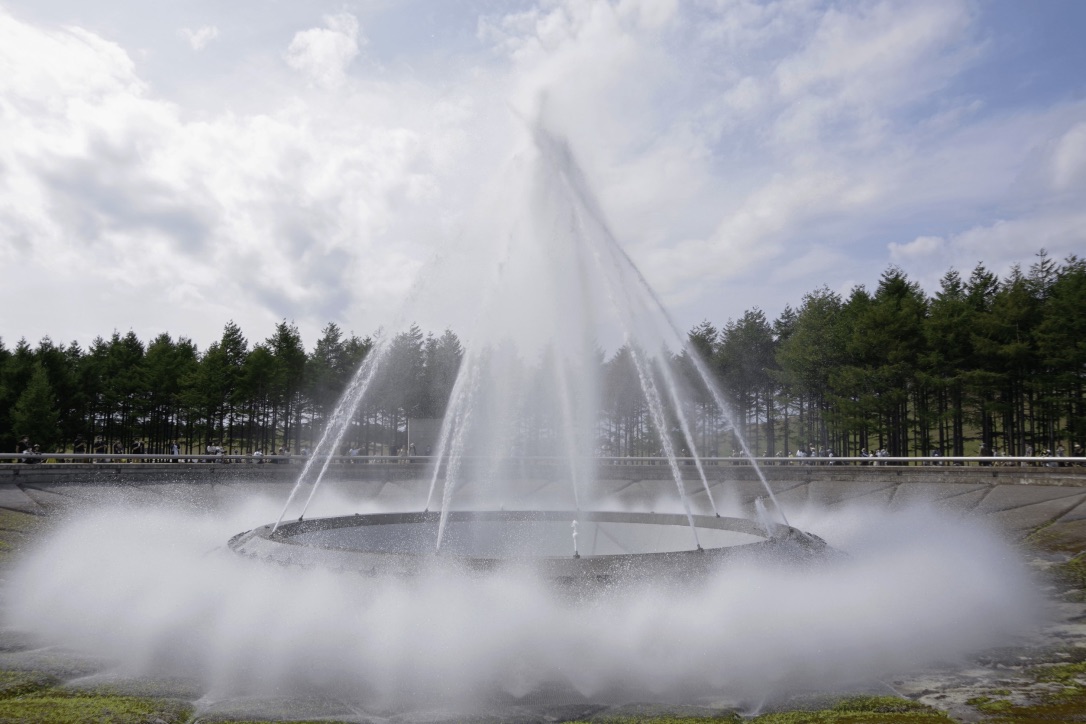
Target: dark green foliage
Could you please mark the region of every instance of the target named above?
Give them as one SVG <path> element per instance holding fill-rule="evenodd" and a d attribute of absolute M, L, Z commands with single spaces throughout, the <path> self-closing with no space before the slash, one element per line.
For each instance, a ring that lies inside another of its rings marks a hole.
<path fill-rule="evenodd" d="M 797 308 L 788 307 L 772 322 L 757 308 L 719 327 L 705 320 L 689 332 L 690 346 L 672 359 L 686 404 L 680 416 L 656 368 L 638 370 L 629 347 L 599 360 L 601 412 L 595 446 L 609 455 L 657 455 L 664 444 L 641 391 L 640 375 L 652 376 L 664 401 L 666 435 L 683 455 L 682 426 L 687 424 L 700 455 L 725 456 L 740 449 L 738 430 L 754 454 L 791 455 L 799 448 L 851 455 L 883 448 L 896 455 L 970 455 L 995 449 L 1010 454 L 1064 450 L 1069 455 L 1086 440 L 1086 262 L 1073 256 L 1057 263 L 1042 250 L 1026 273 L 1016 267 L 1004 280 L 977 264 L 967 279 L 950 269 L 931 299 L 897 267 L 886 269 L 873 292 L 858 286 L 845 298 L 825 287 L 806 294 Z M 167 452 L 175 441 L 185 454 L 202 453 L 210 443 L 238 453 L 312 447 L 335 412 L 340 397 L 375 344 L 328 324 L 308 354 L 296 326 L 283 320 L 265 341 L 250 345 L 236 323 L 227 323 L 220 339 L 201 352 L 191 341 L 162 334 L 145 344 L 131 332 L 97 339 L 87 348 L 55 345 L 47 336 L 34 349 L 23 339 L 10 349 L 0 342 L 0 451 L 13 449 L 20 434 L 50 450 L 55 444 L 72 451 L 78 437 L 89 450 L 96 436 L 129 452 L 138 441 L 151 453 Z M 408 418 L 442 418 L 465 352 L 452 330 L 435 337 L 415 326 L 388 341 L 389 351 L 342 444 L 384 454 L 405 441 Z M 523 450 L 556 450 L 547 421 L 554 411 L 538 410 L 524 430 Z M 702 381 L 699 367 L 710 372 L 712 384 Z"/>
<path fill-rule="evenodd" d="M 31 376 L 22 392 L 17 399 L 11 413 L 12 426 L 16 437 L 28 436 L 32 445 L 39 445 L 42 452 L 52 451 L 57 442 L 59 431 L 56 397 L 49 382 L 44 368 L 40 362 L 34 366 Z"/>
<path fill-rule="evenodd" d="M 832 445 L 833 429 L 831 416 L 833 395 L 832 377 L 845 361 L 843 303 L 839 295 L 825 288 L 806 294 L 802 305 L 793 318 L 779 324 L 787 326 L 787 334 L 781 336 L 776 356 L 780 369 L 782 407 L 786 416 L 785 429 L 791 429 L 780 447 L 786 453 L 796 450 L 799 445 L 821 447 Z M 795 425 L 787 426 L 787 417 L 795 414 Z"/>
<path fill-rule="evenodd" d="M 757 310 L 728 325 L 718 337 L 707 333 L 712 327 L 707 322 L 690 331 L 691 346 L 714 362 L 738 424 L 748 440 L 759 442 L 759 451 L 828 450 L 839 456 L 885 448 L 890 455 L 974 455 L 981 451 L 1013 455 L 1055 453 L 1061 444 L 1068 456 L 1086 442 L 1086 263 L 1074 256 L 1057 264 L 1042 251 L 1027 274 L 1015 267 L 1003 281 L 979 264 L 965 282 L 954 269 L 943 276 L 939 289 L 931 299 L 897 267 L 886 269 L 874 294 L 859 286 L 845 299 L 825 288 L 806 294 L 798 310 L 788 307 L 772 325 L 768 341 L 757 320 Z M 726 425 L 720 425 L 716 436 L 727 439 Z"/>

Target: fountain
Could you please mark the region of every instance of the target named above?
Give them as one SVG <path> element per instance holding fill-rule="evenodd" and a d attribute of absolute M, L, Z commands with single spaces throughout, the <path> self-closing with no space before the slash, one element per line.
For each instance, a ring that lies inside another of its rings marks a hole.
<path fill-rule="evenodd" d="M 725 411 L 719 390 L 612 235 L 565 143 L 537 126 L 465 221 L 456 252 L 442 255 L 356 374 L 285 502 L 263 466 L 200 466 L 213 484 L 201 484 L 182 469 L 163 481 L 100 486 L 79 479 L 32 493 L 66 511 L 9 574 L 1 622 L 42 642 L 10 665 L 45 667 L 66 647 L 77 659 L 61 661 L 64 679 L 93 670 L 104 685 L 183 682 L 183 690 L 168 692 L 219 718 L 437 721 L 586 719 L 608 708 L 618 717 L 670 707 L 715 716 L 725 711 L 750 711 L 799 691 L 883 691 L 903 673 L 1006 643 L 1036 621 L 1037 601 L 1017 552 L 982 521 L 952 515 L 949 506 L 972 513 L 983 493 L 971 485 L 903 486 L 899 495 L 877 479 L 822 491 L 814 483 L 790 482 L 788 517 L 754 464 L 741 494 L 716 481 L 725 468 L 707 468 L 687 405 L 693 389 Z M 352 466 L 356 478 L 341 486 L 331 455 L 349 438 L 354 410 L 396 370 L 394 339 L 418 314 L 453 312 L 448 299 L 476 300 L 466 319 L 449 320 L 466 349 L 427 473 L 412 465 Z M 615 473 L 602 464 L 597 412 L 607 395 L 643 404 L 660 448 L 626 489 L 613 485 Z M 630 390 L 605 390 L 600 372 L 603 347 L 622 349 Z M 358 486 L 360 469 L 375 471 L 379 485 Z"/>
<path fill-rule="evenodd" d="M 468 235 L 496 245 L 480 255 L 494 266 L 475 270 L 491 280 L 484 287 L 438 439 L 423 510 L 306 520 L 305 514 L 368 391 L 391 364 L 389 334 L 384 335 L 356 373 L 277 521 L 234 537 L 228 545 L 239 554 L 287 563 L 325 565 L 373 574 L 415 574 L 435 565 L 435 557 L 475 572 L 530 565 L 550 578 L 567 582 L 693 576 L 738 555 L 810 556 L 826 549 L 822 539 L 790 527 L 765 478 L 758 472 L 773 514 L 759 501 L 758 521 L 719 514 L 690 419 L 690 404 L 675 360 L 680 358 L 728 421 L 728 409 L 712 375 L 667 314 L 661 302 L 613 236 L 567 144 L 537 123 L 526 132 L 525 149 L 514 157 Z M 647 407 L 663 462 L 668 465 L 680 514 L 598 510 L 595 493 L 601 358 L 598 339 L 612 326 L 635 371 L 639 396 Z M 543 454 L 561 460 L 568 480 L 567 498 L 549 508 L 516 487 L 518 459 Z M 499 497 L 518 495 L 526 506 L 517 511 L 463 509 L 458 496 L 462 488 L 482 483 Z M 685 467 L 692 467 L 707 509 L 697 515 L 692 506 Z M 612 545 L 578 550 L 575 536 L 578 525 L 597 542 L 602 535 Z M 283 522 L 302 490 L 308 490 L 295 522 Z M 756 471 L 741 435 L 729 425 Z M 564 538 L 573 524 L 573 547 Z"/>

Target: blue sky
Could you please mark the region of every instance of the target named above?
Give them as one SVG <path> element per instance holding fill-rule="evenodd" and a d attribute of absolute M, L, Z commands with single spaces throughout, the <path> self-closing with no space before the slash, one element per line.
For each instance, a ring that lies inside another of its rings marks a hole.
<path fill-rule="evenodd" d="M 980 260 L 1001 274 L 1045 247 L 1054 258 L 1086 253 L 1086 4 L 1076 0 L 1006 1 L 639 0 L 238 2 L 0 1 L 0 304 L 6 311 L 0 336 L 9 347 L 21 336 L 87 343 L 96 335 L 131 329 L 145 339 L 164 330 L 208 344 L 232 318 L 256 341 L 283 318 L 296 322 L 310 347 L 327 321 L 366 335 L 393 316 L 428 260 L 451 249 L 479 185 L 516 151 L 518 116 L 540 118 L 570 142 L 616 234 L 682 325 L 726 321 L 757 305 L 771 318 L 823 284 L 844 294 L 855 284 L 874 285 L 887 265 L 897 264 L 930 291 L 950 266 L 966 274 Z"/>

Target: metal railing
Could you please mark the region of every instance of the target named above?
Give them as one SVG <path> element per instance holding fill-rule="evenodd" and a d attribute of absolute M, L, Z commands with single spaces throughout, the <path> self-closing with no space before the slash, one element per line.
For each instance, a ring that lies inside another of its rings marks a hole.
<path fill-rule="evenodd" d="M 1044 467 L 1086 467 L 1086 457 L 1045 456 L 925 456 L 863 457 L 773 457 L 704 457 L 699 459 L 706 466 L 749 466 L 752 460 L 762 467 L 851 466 L 884 467 L 919 466 Z M 309 457 L 297 454 L 280 455 L 208 454 L 110 453 L 0 453 L 0 463 L 45 464 L 83 463 L 102 464 L 132 463 L 162 464 L 303 464 Z M 336 455 L 329 456 L 334 464 L 428 464 L 437 460 L 436 456 L 418 455 Z M 636 465 L 668 466 L 669 458 L 654 456 L 640 457 L 595 457 L 596 464 L 603 466 Z M 569 459 L 559 456 L 524 456 L 505 459 L 522 464 L 545 465 L 566 465 Z M 679 457 L 674 460 L 681 465 L 695 465 L 694 457 Z M 466 460 L 494 460 L 490 458 L 466 456 Z"/>

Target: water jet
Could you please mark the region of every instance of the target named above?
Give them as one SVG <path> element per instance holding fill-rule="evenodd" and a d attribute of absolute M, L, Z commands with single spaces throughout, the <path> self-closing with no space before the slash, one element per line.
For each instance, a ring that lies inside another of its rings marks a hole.
<path fill-rule="evenodd" d="M 404 574 L 433 564 L 434 551 L 470 570 L 498 569 L 514 561 L 544 570 L 551 579 L 598 579 L 622 571 L 671 576 L 755 551 L 792 547 L 806 555 L 825 549 L 821 540 L 792 528 L 735 424 L 727 425 L 761 480 L 771 511 L 760 501 L 756 521 L 719 514 L 691 421 L 690 386 L 700 387 L 725 420 L 732 419 L 718 384 L 610 230 L 569 145 L 539 122 L 525 127 L 525 145 L 500 178 L 493 196 L 486 195 L 467 236 L 495 243 L 482 257 L 500 259 L 484 291 L 440 428 L 423 511 L 310 520 L 304 517 L 360 405 L 395 365 L 391 335 L 384 335 L 360 366 L 276 521 L 231 539 L 230 549 L 248 555 L 315 566 L 321 561 L 349 569 Z M 660 455 L 670 470 L 681 516 L 590 509 L 594 491 L 601 383 L 597 318 L 603 314 L 616 329 L 637 387 L 626 393 L 646 405 Z M 515 471 L 516 461 L 544 443 L 566 463 L 569 498 L 558 507 L 529 497 L 521 511 L 503 512 L 463 504 L 461 488 L 482 481 L 500 494 Z M 593 537 L 622 538 L 634 530 L 653 530 L 642 546 L 601 554 L 578 549 L 577 524 L 591 525 Z M 690 499 L 685 463 L 690 461 L 707 510 L 696 510 Z M 573 557 L 557 555 L 551 539 L 562 538 L 559 548 L 568 551 L 568 538 L 556 525 L 573 526 Z M 309 492 L 293 523 L 284 523 L 297 495 L 308 485 Z M 491 541 L 488 547 L 473 551 L 463 541 Z M 493 541 L 517 541 L 510 551 L 493 545 Z"/>

